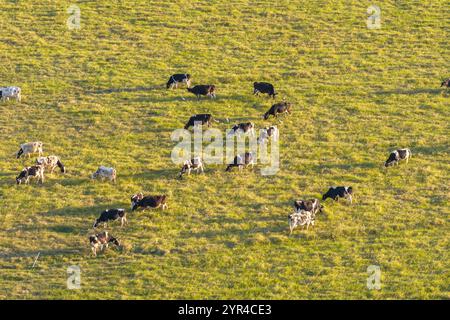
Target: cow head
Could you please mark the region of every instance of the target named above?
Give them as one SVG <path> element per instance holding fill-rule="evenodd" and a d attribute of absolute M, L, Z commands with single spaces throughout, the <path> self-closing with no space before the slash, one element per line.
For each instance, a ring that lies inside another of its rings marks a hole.
<path fill-rule="evenodd" d="M 108 243 L 112 243 L 118 246 L 120 246 L 120 242 L 117 238 L 110 236 L 108 240 Z"/>
<path fill-rule="evenodd" d="M 139 194 L 136 194 L 132 196 L 131 197 L 131 210 L 134 211 L 136 209 L 137 205 L 138 202 L 143 199 L 143 194 L 141 193 L 137 193 Z"/>
<path fill-rule="evenodd" d="M 18 185 L 22 183 L 23 180 L 26 180 L 27 173 L 27 169 L 23 169 L 20 173 L 16 178 L 16 182 Z"/>
<path fill-rule="evenodd" d="M 395 151 L 396 152 L 392 152 L 389 157 L 386 161 L 384 166 L 386 167 L 394 165 L 399 159 L 398 153 Z"/>

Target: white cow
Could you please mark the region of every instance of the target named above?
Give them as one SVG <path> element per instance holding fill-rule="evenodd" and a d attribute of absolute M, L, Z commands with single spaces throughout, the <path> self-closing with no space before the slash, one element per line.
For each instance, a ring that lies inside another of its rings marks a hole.
<path fill-rule="evenodd" d="M 114 168 L 110 167 L 100 166 L 97 170 L 97 171 L 92 174 L 91 178 L 94 179 L 98 178 L 102 179 L 106 178 L 110 180 L 115 183 L 116 181 L 116 171 Z"/>
<path fill-rule="evenodd" d="M 12 86 L 10 87 L 0 87 L 0 97 L 1 101 L 6 101 L 10 99 L 8 98 L 15 98 L 19 103 L 21 100 L 21 91 L 20 87 L 16 87 Z"/>
<path fill-rule="evenodd" d="M 315 221 L 314 219 L 314 215 L 309 211 L 301 210 L 299 211 L 294 213 L 288 216 L 289 227 L 290 229 L 290 233 L 298 226 L 306 226 L 307 231 L 310 224 L 314 226 Z"/>
<path fill-rule="evenodd" d="M 19 158 L 23 155 L 28 155 L 29 158 L 31 154 L 38 153 L 40 157 L 41 156 L 43 152 L 43 143 L 39 141 L 35 141 L 37 142 L 31 142 L 25 143 L 20 145 L 20 148 L 18 152 L 17 153 L 17 158 Z"/>

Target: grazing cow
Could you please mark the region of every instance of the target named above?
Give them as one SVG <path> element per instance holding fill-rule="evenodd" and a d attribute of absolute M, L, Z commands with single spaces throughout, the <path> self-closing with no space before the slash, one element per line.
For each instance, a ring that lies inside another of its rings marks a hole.
<path fill-rule="evenodd" d="M 187 88 L 188 91 L 196 95 L 199 100 L 200 98 L 200 96 L 210 96 L 210 98 L 214 98 L 216 97 L 215 90 L 216 89 L 214 85 L 197 85 L 191 88 Z"/>
<path fill-rule="evenodd" d="M 445 87 L 450 88 L 450 78 L 449 78 L 445 80 L 441 83 L 441 87 Z"/>
<path fill-rule="evenodd" d="M 204 166 L 201 158 L 199 157 L 195 157 L 190 160 L 186 160 L 183 165 L 179 174 L 179 178 L 182 178 L 182 175 L 186 173 L 187 173 L 189 176 L 192 170 L 199 172 L 197 173 L 203 173 L 204 171 Z"/>
<path fill-rule="evenodd" d="M 210 127 L 213 120 L 213 118 L 211 114 L 196 114 L 198 115 L 191 116 L 184 128 L 187 130 L 190 127 L 195 125 L 197 121 L 201 123 L 201 125 L 207 124 L 208 127 Z"/>
<path fill-rule="evenodd" d="M 266 120 L 268 119 L 270 115 L 272 115 L 277 118 L 278 116 L 278 114 L 283 114 L 281 113 L 290 114 L 291 112 L 291 103 L 283 101 L 284 102 L 277 103 L 272 106 L 263 116 L 264 120 Z"/>
<path fill-rule="evenodd" d="M 116 171 L 114 168 L 110 167 L 100 166 L 97 170 L 97 171 L 93 173 L 91 177 L 92 179 L 96 179 L 98 178 L 102 179 L 106 178 L 115 183 L 116 181 Z"/>
<path fill-rule="evenodd" d="M 352 204 L 352 196 L 353 190 L 352 192 L 352 187 L 344 186 L 341 186 L 337 187 L 330 187 L 330 189 L 323 195 L 322 200 L 323 201 L 324 201 L 328 198 L 330 198 L 336 201 L 338 201 L 339 198 L 343 198 L 348 199 Z"/>
<path fill-rule="evenodd" d="M 161 210 L 168 209 L 168 206 L 166 202 L 167 200 L 167 196 L 165 195 L 149 196 L 145 196 L 141 193 L 137 194 L 136 194 L 131 197 L 131 210 L 133 211 L 140 207 L 142 207 L 144 210 L 148 208 L 157 208 L 161 207 L 163 209 Z"/>
<path fill-rule="evenodd" d="M 60 160 L 59 157 L 52 155 L 53 156 L 42 157 L 38 157 L 36 160 L 36 164 L 39 165 L 43 165 L 45 168 L 50 170 L 50 173 L 54 173 L 53 172 L 56 167 L 59 167 L 62 173 L 65 173 L 66 171 L 65 167 Z"/>
<path fill-rule="evenodd" d="M 242 132 L 245 134 L 249 134 L 252 136 L 256 135 L 255 134 L 255 127 L 254 123 L 250 122 L 246 122 L 248 123 L 242 123 L 234 125 L 230 131 L 229 135 L 233 135 L 237 133 L 238 135 Z"/>
<path fill-rule="evenodd" d="M 260 96 L 259 95 L 259 93 L 266 93 L 273 98 L 275 98 L 275 95 L 278 95 L 275 92 L 274 86 L 272 84 L 265 82 L 254 82 L 253 87 L 254 85 L 254 95 Z"/>
<path fill-rule="evenodd" d="M 103 232 L 92 235 L 89 238 L 90 243 L 92 252 L 96 257 L 98 249 L 103 250 L 105 246 L 107 249 L 110 242 L 117 246 L 121 246 L 119 240 L 108 233 L 108 231 L 103 231 Z"/>
<path fill-rule="evenodd" d="M 175 87 L 176 88 L 178 88 L 178 84 L 181 83 L 185 83 L 188 88 L 190 87 L 191 82 L 191 78 L 190 74 L 173 74 L 169 79 L 167 83 L 167 89 Z"/>
<path fill-rule="evenodd" d="M 403 149 L 398 149 L 394 151 L 392 151 L 385 163 L 385 167 L 386 167 L 399 164 L 400 160 L 406 160 L 407 164 L 412 155 L 410 149 L 406 148 Z"/>
<path fill-rule="evenodd" d="M 254 155 L 250 152 L 246 152 L 243 157 L 240 155 L 235 156 L 234 159 L 233 163 L 229 164 L 226 169 L 227 172 L 232 170 L 231 169 L 234 167 L 238 167 L 240 172 L 243 168 L 244 167 L 248 167 L 246 166 L 251 165 L 253 169 L 253 167 L 255 163 L 255 159 Z"/>
<path fill-rule="evenodd" d="M 36 178 L 38 183 L 39 181 L 42 185 L 44 181 L 44 166 L 40 165 L 32 165 L 34 166 L 27 167 L 22 170 L 16 178 L 16 182 L 19 186 L 23 181 L 25 184 L 28 184 L 30 178 Z"/>
<path fill-rule="evenodd" d="M 277 141 L 279 137 L 279 131 L 277 127 L 275 126 L 272 126 L 261 129 L 260 134 L 257 141 L 260 144 L 264 144 L 269 138 L 273 136 L 274 141 Z"/>
<path fill-rule="evenodd" d="M 311 199 L 309 200 L 299 200 L 294 202 L 295 212 L 305 211 L 309 211 L 310 212 L 315 216 L 318 212 L 322 213 L 323 207 L 320 203 L 318 199 Z"/>
<path fill-rule="evenodd" d="M 314 226 L 315 220 L 315 216 L 309 211 L 301 210 L 299 211 L 289 215 L 288 217 L 288 221 L 290 230 L 290 234 L 292 234 L 293 230 L 298 226 L 306 226 L 307 231 L 310 225 Z"/>
<path fill-rule="evenodd" d="M 123 227 L 124 223 L 128 224 L 126 217 L 126 213 L 124 209 L 108 209 L 104 211 L 103 211 L 98 219 L 97 218 L 92 228 L 96 228 L 100 223 L 104 223 L 104 227 L 106 227 L 109 220 L 115 221 L 119 219 L 121 223 L 121 227 Z"/>
<path fill-rule="evenodd" d="M 39 156 L 41 156 L 43 152 L 43 143 L 38 141 L 36 142 L 31 142 L 25 143 L 20 145 L 20 148 L 17 154 L 17 158 L 19 158 L 23 155 L 28 155 L 28 159 L 31 155 L 31 154 L 38 153 Z"/>
<path fill-rule="evenodd" d="M 15 98 L 19 103 L 21 100 L 21 88 L 12 86 L 13 87 L 0 87 L 0 95 L 1 101 L 6 101 L 10 99 L 11 98 Z"/>

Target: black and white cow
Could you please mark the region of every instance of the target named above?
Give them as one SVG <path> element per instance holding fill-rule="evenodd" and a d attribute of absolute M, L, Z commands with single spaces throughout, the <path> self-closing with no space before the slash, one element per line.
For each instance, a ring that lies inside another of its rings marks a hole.
<path fill-rule="evenodd" d="M 269 83 L 265 82 L 254 82 L 253 87 L 254 85 L 254 95 L 259 95 L 259 93 L 267 94 L 272 97 L 275 98 L 276 93 L 273 85 Z"/>
<path fill-rule="evenodd" d="M 323 207 L 320 203 L 318 199 L 312 199 L 308 200 L 298 200 L 294 202 L 295 212 L 298 212 L 302 210 L 311 212 L 314 215 L 318 213 L 318 212 L 322 213 Z"/>
<path fill-rule="evenodd" d="M 191 171 L 196 171 L 199 173 L 203 173 L 204 171 L 204 166 L 201 158 L 199 157 L 195 157 L 190 160 L 186 160 L 183 165 L 179 174 L 179 178 L 182 178 L 183 174 L 188 173 L 186 174 L 190 175 Z"/>
<path fill-rule="evenodd" d="M 104 248 L 108 248 L 109 243 L 112 243 L 117 246 L 121 246 L 119 240 L 108 233 L 108 231 L 103 231 L 103 232 L 93 235 L 89 236 L 89 240 L 91 247 L 91 249 L 95 257 L 97 255 L 97 251 L 100 250 L 102 251 Z"/>
<path fill-rule="evenodd" d="M 385 163 L 385 167 L 391 166 L 394 165 L 398 165 L 401 160 L 406 160 L 407 164 L 412 155 L 410 149 L 406 148 L 403 149 L 398 149 L 394 151 L 392 151 Z"/>
<path fill-rule="evenodd" d="M 441 83 L 441 87 L 445 87 L 450 88 L 450 78 L 449 78 L 445 80 Z"/>
<path fill-rule="evenodd" d="M 101 223 L 103 223 L 105 228 L 107 226 L 107 222 L 111 220 L 113 221 L 120 220 L 122 228 L 125 223 L 128 224 L 126 217 L 126 213 L 124 209 L 107 209 L 101 213 L 100 217 L 96 219 L 96 220 L 93 225 L 93 228 L 95 228 Z"/>
<path fill-rule="evenodd" d="M 191 78 L 190 74 L 175 74 L 171 75 L 167 83 L 167 89 L 175 87 L 176 88 L 178 88 L 178 84 L 180 83 L 184 83 L 189 89 L 191 82 Z"/>
<path fill-rule="evenodd" d="M 201 124 L 202 125 L 207 124 L 208 127 L 210 127 L 213 120 L 213 118 L 211 114 L 198 114 L 190 117 L 189 121 L 186 124 L 184 128 L 187 130 L 190 127 L 195 125 L 196 123 L 196 122 Z"/>
<path fill-rule="evenodd" d="M 227 172 L 232 170 L 231 169 L 234 167 L 238 167 L 240 172 L 245 166 L 246 168 L 249 164 L 253 167 L 255 163 L 255 159 L 254 155 L 250 152 L 246 152 L 243 157 L 241 154 L 234 157 L 233 163 L 229 164 L 228 165 L 226 169 Z"/>
<path fill-rule="evenodd" d="M 332 186 L 324 195 L 323 194 L 322 201 L 324 201 L 328 198 L 330 198 L 336 201 L 338 201 L 339 198 L 343 198 L 348 199 L 352 204 L 352 196 L 353 192 L 352 187 L 346 186 L 342 186 L 336 187 Z"/>
<path fill-rule="evenodd" d="M 307 231 L 310 225 L 314 226 L 315 222 L 315 215 L 310 212 L 310 211 L 301 210 L 299 211 L 289 215 L 288 218 L 290 232 L 291 235 L 293 231 L 297 226 L 306 226 Z"/>
<path fill-rule="evenodd" d="M 260 144 L 264 144 L 269 138 L 273 137 L 273 141 L 277 141 L 279 137 L 279 131 L 277 127 L 275 126 L 271 126 L 260 130 L 260 134 L 257 140 L 258 143 Z"/>
<path fill-rule="evenodd" d="M 56 167 L 59 167 L 62 173 L 65 173 L 66 171 L 65 167 L 61 161 L 60 161 L 59 157 L 53 155 L 51 156 L 43 157 L 39 157 L 35 160 L 37 165 L 42 165 L 48 170 L 50 170 L 50 173 L 54 173 L 53 172 Z"/>
<path fill-rule="evenodd" d="M 20 87 L 16 87 L 12 86 L 10 87 L 0 87 L 0 97 L 1 101 L 6 101 L 10 99 L 11 98 L 15 98 L 19 103 L 21 100 L 21 89 Z"/>
<path fill-rule="evenodd" d="M 211 98 L 215 98 L 216 96 L 215 91 L 216 93 L 216 89 L 215 85 L 197 85 L 191 88 L 187 88 L 188 91 L 196 95 L 199 100 L 201 96 L 208 96 Z"/>
<path fill-rule="evenodd" d="M 34 178 L 39 182 L 42 184 L 44 183 L 44 166 L 40 165 L 32 165 L 34 166 L 27 167 L 22 170 L 16 178 L 16 182 L 17 184 L 21 184 L 23 183 L 28 184 L 30 178 Z"/>
<path fill-rule="evenodd" d="M 20 145 L 20 149 L 17 153 L 17 159 L 21 157 L 23 155 L 28 155 L 28 159 L 31 155 L 31 154 L 38 153 L 39 156 L 41 156 L 43 152 L 43 143 L 39 141 L 35 141 L 37 142 L 31 142 L 25 143 Z"/>
<path fill-rule="evenodd" d="M 138 194 L 136 194 L 131 197 L 131 210 L 133 211 L 140 207 L 144 209 L 144 210 L 148 208 L 157 208 L 161 207 L 163 209 L 161 210 L 168 209 L 167 200 L 167 196 L 165 195 L 149 196 L 145 196 L 141 193 Z"/>
<path fill-rule="evenodd" d="M 275 104 L 264 114 L 263 118 L 266 120 L 268 119 L 270 115 L 275 116 L 273 117 L 278 117 L 278 114 L 290 114 L 291 112 L 291 103 L 283 101 Z"/>
<path fill-rule="evenodd" d="M 249 134 L 252 136 L 256 135 L 255 134 L 255 127 L 254 123 L 250 122 L 246 122 L 248 123 L 243 123 L 237 124 L 233 126 L 229 133 L 229 135 L 233 135 L 236 134 L 240 135 L 240 133 Z"/>

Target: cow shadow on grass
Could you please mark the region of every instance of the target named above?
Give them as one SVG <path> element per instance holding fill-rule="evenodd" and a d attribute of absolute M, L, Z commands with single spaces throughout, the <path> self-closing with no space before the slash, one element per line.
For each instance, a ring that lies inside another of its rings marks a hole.
<path fill-rule="evenodd" d="M 374 94 L 381 95 L 403 94 L 405 95 L 424 94 L 438 94 L 446 91 L 442 89 L 440 89 L 419 88 L 419 89 L 406 90 L 402 89 L 398 89 L 382 91 L 375 91 Z"/>
<path fill-rule="evenodd" d="M 333 164 L 323 163 L 316 167 L 316 171 L 320 172 L 325 169 L 326 170 L 336 169 L 343 170 L 365 169 L 383 168 L 382 167 L 384 162 L 383 161 L 379 163 L 373 162 L 362 162 L 358 163 L 340 164 Z"/>
<path fill-rule="evenodd" d="M 91 221 L 94 216 L 99 216 L 101 212 L 107 209 L 116 208 L 123 208 L 125 205 L 125 200 L 122 204 L 117 202 L 111 203 L 92 206 L 80 207 L 66 207 L 47 211 L 41 215 L 46 216 L 50 216 L 48 217 L 57 216 L 61 216 L 65 217 L 72 216 L 82 217 L 86 217 L 88 225 L 86 226 L 91 227 Z M 129 205 L 127 202 L 127 207 Z M 58 226 L 61 227 L 63 226 Z"/>
<path fill-rule="evenodd" d="M 84 92 L 87 94 L 108 94 L 125 92 L 128 93 L 132 92 L 149 91 L 150 91 L 162 89 L 165 87 L 156 85 L 155 86 L 151 86 L 145 87 L 146 86 L 141 86 L 130 88 L 110 88 L 94 90 L 88 90 Z"/>
<path fill-rule="evenodd" d="M 413 147 L 411 148 L 412 154 L 412 159 L 417 155 L 423 154 L 426 155 L 447 154 L 449 153 L 450 148 L 450 144 L 443 144 L 441 145 L 420 146 Z"/>
<path fill-rule="evenodd" d="M 8 253 L 0 253 L 0 259 L 26 258 L 31 258 L 36 259 L 38 253 L 40 257 L 47 256 L 68 255 L 75 254 L 79 254 L 83 251 L 82 250 L 73 248 L 72 249 L 68 248 L 69 249 L 61 249 L 45 250 L 23 251 L 19 251 Z M 37 262 L 39 263 L 39 259 Z"/>

